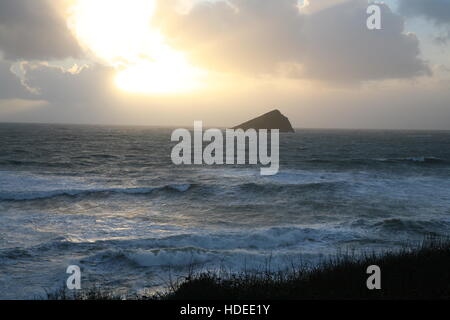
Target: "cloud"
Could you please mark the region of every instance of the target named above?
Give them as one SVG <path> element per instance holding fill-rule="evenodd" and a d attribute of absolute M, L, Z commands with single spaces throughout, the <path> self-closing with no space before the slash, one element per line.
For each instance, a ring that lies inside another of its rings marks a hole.
<path fill-rule="evenodd" d="M 59 122 L 86 123 L 121 122 L 114 119 L 115 109 L 118 105 L 117 98 L 117 91 L 113 82 L 115 70 L 109 67 L 98 65 L 68 70 L 64 68 L 54 66 L 44 62 L 22 62 L 20 66 L 24 84 L 22 88 L 28 96 L 24 96 L 17 92 L 6 93 L 0 86 L 0 117 L 1 121 L 26 122 Z M 12 83 L 16 85 L 14 89 L 20 88 L 20 80 L 13 74 Z M 35 89 L 36 93 L 28 92 L 25 86 L 29 87 Z M 4 72 L 0 68 L 0 80 L 3 80 Z"/>
<path fill-rule="evenodd" d="M 222 71 L 272 71 L 274 62 L 296 60 L 302 48 L 301 32 L 304 20 L 297 8 L 297 0 L 281 0 L 277 1 L 259 0 L 235 0 L 227 2 L 223 1 L 213 2 L 203 1 L 194 6 L 188 14 L 179 14 L 168 5 L 174 1 L 159 1 L 161 13 L 157 14 L 156 21 L 163 29 L 163 33 L 169 38 L 170 44 L 183 51 L 187 51 L 193 61 L 205 67 Z"/>
<path fill-rule="evenodd" d="M 436 37 L 437 42 L 441 44 L 446 44 L 450 39 L 450 1 L 446 0 L 400 0 L 399 5 L 399 12 L 403 14 L 408 17 L 421 17 L 433 21 L 437 25 L 443 27 L 443 34 Z"/>
<path fill-rule="evenodd" d="M 403 14 L 414 17 L 415 16 L 420 16 L 432 20 L 437 23 L 442 24 L 450 24 L 450 1 L 446 0 L 399 0 L 399 11 Z"/>
<path fill-rule="evenodd" d="M 386 4 L 380 4 L 383 14 L 383 31 L 369 31 L 366 26 L 367 12 L 367 0 L 347 0 L 343 1 L 327 0 L 309 0 L 304 7 L 300 7 L 297 0 L 235 0 L 197 3 L 187 14 L 177 13 L 173 5 L 174 1 L 159 1 L 155 23 L 168 38 L 169 43 L 176 48 L 187 53 L 188 58 L 196 65 L 219 71 L 249 73 L 258 75 L 265 74 L 283 73 L 293 77 L 315 79 L 329 81 L 352 82 L 393 78 L 408 78 L 427 74 L 431 71 L 420 57 L 419 42 L 415 35 L 405 33 L 403 18 L 392 12 Z"/>
<path fill-rule="evenodd" d="M 4 58 L 10 60 L 39 60 L 62 59 L 69 57 L 76 57 L 80 55 L 81 51 L 76 40 L 68 29 L 66 21 L 60 12 L 57 10 L 56 5 L 49 0 L 0 0 L 0 51 L 4 53 Z"/>
<path fill-rule="evenodd" d="M 367 1 L 357 0 L 352 0 L 315 13 L 309 16 L 305 29 L 306 39 L 305 57 L 302 62 L 305 74 L 310 77 L 322 79 L 331 79 L 335 81 L 353 81 L 378 80 L 400 78 L 409 78 L 429 74 L 430 70 L 426 63 L 420 58 L 420 46 L 418 38 L 413 33 L 406 33 L 402 17 L 396 14 L 385 4 L 380 4 L 382 21 L 382 30 L 370 30 L 366 27 L 367 13 Z"/>
<path fill-rule="evenodd" d="M 38 96 L 43 99 L 56 103 L 79 102 L 104 102 L 113 99 L 113 92 L 116 90 L 113 82 L 115 71 L 112 67 L 97 65 L 81 68 L 72 72 L 60 67 L 51 66 L 46 63 L 37 63 L 27 62 L 22 64 L 25 79 L 27 86 L 34 88 L 39 92 Z"/>
<path fill-rule="evenodd" d="M 332 7 L 336 5 L 344 3 L 349 0 L 336 0 L 332 1 L 328 0 L 304 0 L 302 5 L 301 8 L 304 12 L 308 13 L 312 13 L 325 9 Z"/>
<path fill-rule="evenodd" d="M 19 78 L 11 71 L 12 65 L 8 62 L 0 60 L 0 100 L 9 99 L 14 99 L 18 98 L 23 99 L 34 98 L 33 94 L 26 89 L 22 84 Z"/>

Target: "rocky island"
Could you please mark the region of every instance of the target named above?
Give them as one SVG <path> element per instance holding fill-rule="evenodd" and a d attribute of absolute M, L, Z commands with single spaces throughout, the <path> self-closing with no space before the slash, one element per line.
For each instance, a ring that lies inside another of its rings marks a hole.
<path fill-rule="evenodd" d="M 254 119 L 246 122 L 233 128 L 234 129 L 241 129 L 245 130 L 252 129 L 258 130 L 265 129 L 271 130 L 275 129 L 279 129 L 281 133 L 294 133 L 295 131 L 292 126 L 288 118 L 283 115 L 279 110 L 274 110 Z"/>

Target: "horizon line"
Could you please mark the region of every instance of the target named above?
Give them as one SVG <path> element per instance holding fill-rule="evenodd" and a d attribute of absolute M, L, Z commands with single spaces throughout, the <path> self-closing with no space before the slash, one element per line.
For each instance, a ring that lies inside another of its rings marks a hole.
<path fill-rule="evenodd" d="M 169 129 L 178 128 L 194 128 L 193 124 L 191 125 L 165 125 L 143 124 L 125 124 L 103 123 L 89 123 L 55 122 L 13 121 L 0 121 L 0 125 L 7 124 L 30 125 L 56 125 L 79 126 L 87 126 L 91 127 L 95 126 L 100 127 L 136 127 L 159 128 L 165 128 Z M 417 128 L 372 128 L 350 127 L 299 127 L 293 126 L 294 130 L 339 130 L 366 131 L 436 131 L 445 132 L 450 131 L 450 129 L 439 129 Z M 217 128 L 218 129 L 232 129 L 232 127 L 224 126 L 204 126 L 205 129 Z M 199 119 L 194 121 L 200 121 Z"/>

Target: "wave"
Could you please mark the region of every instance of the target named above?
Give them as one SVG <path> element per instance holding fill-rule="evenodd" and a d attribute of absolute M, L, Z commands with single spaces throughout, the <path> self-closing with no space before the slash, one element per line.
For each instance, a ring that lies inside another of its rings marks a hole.
<path fill-rule="evenodd" d="M 125 267 L 132 267 L 144 270 L 143 268 L 150 268 L 179 270 L 203 267 L 209 270 L 216 270 L 226 267 L 228 271 L 229 269 L 238 271 L 247 270 L 263 270 L 269 266 L 275 270 L 291 267 L 292 261 L 298 261 L 312 263 L 318 263 L 321 259 L 321 255 L 286 250 L 288 251 L 267 252 L 252 250 L 212 250 L 195 247 L 184 247 L 182 248 L 174 248 L 123 250 L 110 249 L 84 258 L 80 261 L 81 265 L 94 265 L 99 269 L 106 269 L 110 270 L 116 268 L 124 272 Z"/>
<path fill-rule="evenodd" d="M 361 158 L 339 159 L 326 159 L 314 158 L 306 160 L 305 162 L 315 163 L 322 164 L 371 164 L 379 162 L 382 163 L 416 163 L 437 164 L 448 163 L 449 161 L 445 159 L 440 158 L 431 156 L 416 156 L 418 157 L 388 158 L 377 158 L 367 159 Z"/>
<path fill-rule="evenodd" d="M 157 191 L 178 192 L 182 193 L 187 191 L 193 186 L 190 184 L 175 184 L 158 187 L 147 187 L 125 188 L 109 188 L 87 189 L 54 190 L 50 191 L 41 191 L 12 193 L 8 192 L 0 192 L 0 201 L 21 201 L 42 200 L 60 197 L 77 197 L 98 195 L 103 196 L 114 194 L 120 194 L 143 195 L 150 194 Z"/>
<path fill-rule="evenodd" d="M 143 250 L 149 254 L 158 255 L 167 251 L 180 253 L 193 251 L 210 252 L 248 251 L 257 252 L 271 252 L 300 249 L 305 252 L 314 247 L 321 246 L 330 241 L 346 241 L 360 239 L 360 234 L 349 230 L 336 228 L 332 226 L 310 226 L 279 226 L 281 227 L 233 230 L 216 232 L 212 231 L 207 232 L 199 229 L 193 229 L 183 234 L 167 236 L 159 238 L 99 240 L 92 242 L 73 241 L 69 238 L 57 238 L 31 247 L 18 249 L 14 248 L 0 250 L 0 256 L 11 259 L 26 256 L 34 256 L 38 257 L 53 253 L 57 254 L 63 252 L 69 255 L 75 252 L 79 254 L 83 252 L 89 254 L 100 251 L 102 254 L 112 248 L 123 253 L 137 252 Z"/>
<path fill-rule="evenodd" d="M 197 265 L 206 266 L 210 268 L 226 266 L 228 268 L 239 270 L 245 269 L 257 269 L 265 266 L 269 262 L 272 267 L 279 268 L 290 266 L 293 261 L 297 260 L 303 263 L 318 263 L 325 257 L 336 253 L 335 245 L 368 240 L 364 233 L 330 225 L 318 227 L 295 226 L 277 227 L 229 232 L 194 234 L 186 234 L 156 239 L 143 239 L 112 241 L 91 244 L 81 243 L 71 244 L 78 253 L 83 246 L 88 255 L 80 262 L 86 264 L 94 264 L 98 267 L 112 268 L 121 266 L 125 264 L 139 267 L 162 268 L 169 267 L 182 268 Z M 97 252 L 93 253 L 93 247 Z"/>
<path fill-rule="evenodd" d="M 32 257 L 32 255 L 28 250 L 20 248 L 13 248 L 11 249 L 3 250 L 3 252 L 0 251 L 0 257 L 2 257 L 4 259 L 16 260 L 26 258 Z"/>
<path fill-rule="evenodd" d="M 428 220 L 419 220 L 405 219 L 394 218 L 390 219 L 386 219 L 380 222 L 374 223 L 371 227 L 378 231 L 385 232 L 398 233 L 396 232 L 412 233 L 420 235 L 435 234 L 441 234 L 445 235 L 450 228 L 450 224 L 448 221 Z"/>
<path fill-rule="evenodd" d="M 5 182 L 0 189 L 0 201 L 23 201 L 46 200 L 61 197 L 74 198 L 78 200 L 84 197 L 106 197 L 119 194 L 126 195 L 146 195 L 154 193 L 184 193 L 191 190 L 202 196 L 221 196 L 223 192 L 249 193 L 262 195 L 275 192 L 285 192 L 308 189 L 327 188 L 343 183 L 351 178 L 348 174 L 340 173 L 336 174 L 321 172 L 295 171 L 288 171 L 280 173 L 276 176 L 268 178 L 262 178 L 258 176 L 249 176 L 241 177 L 236 181 L 229 183 L 221 182 L 192 184 L 183 181 L 162 186 L 114 187 L 106 187 L 100 182 L 83 177 L 59 177 L 9 172 L 0 172 L 0 176 Z"/>
<path fill-rule="evenodd" d="M 108 240 L 101 240 L 93 242 L 74 242 L 67 238 L 58 238 L 32 247 L 19 249 L 15 248 L 0 250 L 0 264 L 7 264 L 29 259 L 40 259 L 44 256 L 80 256 L 80 264 L 95 265 L 100 268 L 145 267 L 155 268 L 174 267 L 185 267 L 191 265 L 225 266 L 234 268 L 259 267 L 269 260 L 275 265 L 287 264 L 294 259 L 310 262 L 336 253 L 337 247 L 360 243 L 366 248 L 370 245 L 383 243 L 384 240 L 393 245 L 406 239 L 414 239 L 410 237 L 414 234 L 418 240 L 427 233 L 446 234 L 450 227 L 450 222 L 437 220 L 427 221 L 408 219 L 387 219 L 383 220 L 359 219 L 350 224 L 337 224 L 306 226 L 282 226 L 278 227 L 221 231 L 217 232 L 193 229 L 184 234 L 167 236 L 159 238 Z M 385 238 L 389 233 L 389 241 Z"/>
<path fill-rule="evenodd" d="M 376 159 L 377 161 L 384 162 L 400 162 L 413 163 L 425 163 L 429 164 L 442 163 L 448 163 L 448 161 L 447 160 L 436 157 L 430 156 L 429 157 L 423 156 L 419 156 L 417 157 L 396 158 L 392 158 L 384 159 L 385 158 L 380 159 Z"/>
<path fill-rule="evenodd" d="M 295 192 L 296 191 L 315 190 L 324 188 L 325 189 L 342 186 L 346 181 L 334 181 L 312 182 L 307 182 L 297 181 L 297 183 L 280 184 L 274 183 L 267 183 L 263 184 L 259 183 L 247 183 L 238 185 L 239 191 L 260 193 L 262 194 L 269 193 L 273 193 L 287 191 Z"/>
<path fill-rule="evenodd" d="M 344 181 L 304 181 L 300 179 L 286 183 L 276 181 L 252 182 L 243 183 L 232 185 L 210 184 L 173 184 L 164 186 L 154 187 L 113 188 L 73 189 L 60 189 L 44 191 L 19 191 L 15 192 L 5 191 L 0 191 L 0 201 L 8 201 L 13 202 L 28 201 L 47 200 L 64 197 L 79 199 L 86 197 L 106 197 L 119 194 L 126 195 L 148 195 L 159 192 L 172 193 L 185 193 L 195 188 L 196 192 L 204 196 L 220 196 L 223 191 L 232 190 L 237 193 L 247 193 L 261 195 L 270 193 L 291 192 L 306 190 L 314 190 L 322 188 L 330 188 L 341 185 Z"/>
<path fill-rule="evenodd" d="M 11 160 L 0 160 L 0 165 L 3 165 L 17 167 L 28 167 L 49 168 L 72 168 L 76 165 L 73 162 L 69 161 L 56 161 L 52 162 L 44 161 L 22 160 L 18 160 L 15 159 Z"/>
<path fill-rule="evenodd" d="M 191 247 L 189 248 L 159 249 L 146 251 L 142 250 L 125 254 L 126 257 L 138 265 L 144 267 L 179 266 L 185 266 L 191 264 L 204 264 L 215 260 L 219 258 L 223 258 L 223 252 L 211 251 L 200 248 Z M 220 254 L 222 257 L 218 257 Z"/>

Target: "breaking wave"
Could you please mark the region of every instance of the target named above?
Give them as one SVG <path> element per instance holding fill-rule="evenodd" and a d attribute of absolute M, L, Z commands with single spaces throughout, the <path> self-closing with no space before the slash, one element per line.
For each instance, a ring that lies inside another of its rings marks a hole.
<path fill-rule="evenodd" d="M 0 193 L 0 200 L 5 201 L 22 201 L 39 200 L 50 199 L 63 196 L 70 197 L 77 197 L 97 195 L 102 196 L 107 196 L 113 194 L 124 194 L 141 195 L 150 194 L 157 191 L 178 192 L 186 192 L 193 186 L 189 184 L 177 184 L 175 185 L 170 185 L 158 187 L 148 187 L 126 188 L 109 188 L 89 189 L 85 190 L 81 189 L 61 190 L 45 191 L 21 192 L 17 193 L 3 192 Z"/>

